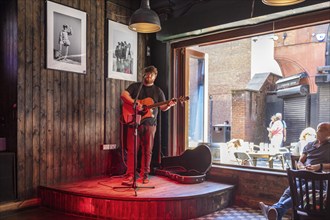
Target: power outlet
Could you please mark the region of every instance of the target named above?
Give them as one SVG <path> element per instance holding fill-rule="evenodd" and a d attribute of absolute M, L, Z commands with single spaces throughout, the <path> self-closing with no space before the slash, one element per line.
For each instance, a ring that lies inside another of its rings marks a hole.
<path fill-rule="evenodd" d="M 105 144 L 101 145 L 102 150 L 112 150 L 117 148 L 116 144 Z"/>

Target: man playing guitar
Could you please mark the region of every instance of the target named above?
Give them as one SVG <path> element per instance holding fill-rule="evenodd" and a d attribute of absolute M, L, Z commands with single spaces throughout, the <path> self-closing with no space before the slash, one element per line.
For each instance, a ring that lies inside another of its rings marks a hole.
<path fill-rule="evenodd" d="M 157 123 L 158 108 L 148 109 L 153 113 L 145 115 L 149 117 L 143 117 L 143 119 L 138 127 L 136 153 L 141 145 L 142 156 L 141 159 L 141 181 L 144 185 L 149 182 L 150 165 L 152 156 L 152 152 Z M 164 92 L 158 87 L 154 83 L 158 73 L 156 67 L 152 66 L 144 67 L 144 75 L 143 84 L 138 99 L 136 108 L 138 112 L 146 112 L 145 105 L 142 100 L 148 100 L 152 99 L 155 104 L 156 102 L 164 103 L 159 106 L 160 110 L 167 111 L 178 102 L 174 99 L 170 100 L 166 102 Z M 126 177 L 122 183 L 124 185 L 131 185 L 133 184 L 135 172 L 134 167 L 134 146 L 134 133 L 135 129 L 134 126 L 128 126 L 127 131 L 127 166 Z M 129 85 L 129 86 L 126 90 L 122 92 L 121 97 L 123 103 L 126 107 L 126 109 L 133 110 L 134 100 L 136 97 L 140 86 L 140 82 Z M 124 121 L 127 122 L 128 118 L 124 118 Z"/>

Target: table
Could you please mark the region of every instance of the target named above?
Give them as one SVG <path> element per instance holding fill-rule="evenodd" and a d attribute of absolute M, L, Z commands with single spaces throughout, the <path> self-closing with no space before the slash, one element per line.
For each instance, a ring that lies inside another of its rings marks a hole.
<path fill-rule="evenodd" d="M 269 168 L 273 168 L 273 165 L 274 157 L 278 154 L 274 153 L 276 154 L 266 151 L 259 151 L 257 152 L 248 152 L 248 153 L 251 158 L 253 162 L 253 165 L 256 166 L 257 166 L 257 159 L 260 158 L 265 158 L 267 159 L 269 164 Z"/>

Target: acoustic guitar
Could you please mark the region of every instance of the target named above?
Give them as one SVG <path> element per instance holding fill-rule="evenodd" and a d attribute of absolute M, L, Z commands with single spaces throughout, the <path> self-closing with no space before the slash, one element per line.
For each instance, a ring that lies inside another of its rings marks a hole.
<path fill-rule="evenodd" d="M 160 107 L 158 106 L 166 105 L 172 101 L 176 101 L 182 103 L 189 100 L 189 96 L 182 96 L 178 98 L 173 98 L 169 100 L 162 102 L 154 103 L 153 99 L 149 97 L 146 98 L 141 100 L 137 100 L 137 102 L 141 104 L 143 106 L 143 110 L 137 112 L 141 117 L 141 121 L 142 121 L 147 118 L 152 118 L 154 117 L 153 112 L 153 108 Z M 124 123 L 129 124 L 133 123 L 134 121 L 135 110 L 134 110 L 133 106 L 124 102 L 122 106 L 122 114 L 124 122 Z"/>

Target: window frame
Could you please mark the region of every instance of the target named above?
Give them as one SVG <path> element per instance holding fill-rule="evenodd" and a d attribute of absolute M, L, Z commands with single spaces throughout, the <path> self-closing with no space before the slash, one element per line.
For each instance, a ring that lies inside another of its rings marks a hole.
<path fill-rule="evenodd" d="M 168 43 L 171 54 L 170 58 L 171 68 L 171 72 L 170 76 L 172 83 L 170 90 L 173 95 L 177 95 L 180 91 L 184 92 L 185 88 L 184 75 L 179 73 L 184 73 L 184 61 L 182 58 L 182 54 L 185 48 L 197 45 L 209 45 L 223 43 L 263 35 L 306 27 L 330 23 L 329 15 L 330 13 L 330 9 L 321 10 L 278 19 L 260 24 L 254 25 L 244 26 L 240 28 L 236 28 L 231 30 L 226 30 L 219 33 L 203 36 L 198 36 L 193 38 L 177 40 L 173 42 Z M 185 110 L 180 108 L 172 113 L 169 118 L 171 127 L 168 139 L 170 155 L 178 155 L 188 146 L 182 146 L 188 141 L 184 140 L 186 131 L 187 128 L 181 126 L 185 121 Z M 259 167 L 247 167 L 240 165 L 217 163 L 212 162 L 212 166 L 222 166 L 245 170 L 264 171 L 273 173 L 284 173 L 286 170 L 282 170 Z"/>

